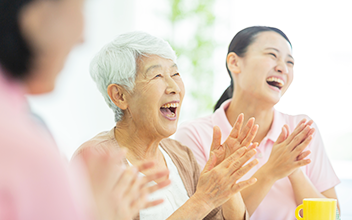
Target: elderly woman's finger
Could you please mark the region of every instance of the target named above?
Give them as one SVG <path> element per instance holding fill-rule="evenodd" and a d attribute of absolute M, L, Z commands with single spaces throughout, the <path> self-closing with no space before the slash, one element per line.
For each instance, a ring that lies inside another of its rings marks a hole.
<path fill-rule="evenodd" d="M 230 167 L 230 165 L 234 162 L 232 161 L 236 161 L 244 155 L 246 151 L 246 147 L 243 147 L 237 150 L 233 153 L 221 163 L 220 164 L 221 166 L 226 168 Z"/>
<path fill-rule="evenodd" d="M 235 193 L 239 192 L 248 187 L 256 183 L 257 181 L 257 179 L 255 178 L 251 178 L 245 181 L 242 181 L 238 183 L 233 184 L 232 189 L 233 192 Z"/>
<path fill-rule="evenodd" d="M 229 137 L 236 138 L 238 137 L 241 131 L 244 118 L 244 114 L 242 112 L 237 118 L 232 130 L 231 131 Z"/>
<path fill-rule="evenodd" d="M 217 159 L 217 158 L 214 152 L 210 152 L 210 156 L 209 159 L 206 164 L 202 172 L 203 174 L 203 172 L 207 172 L 211 170 L 215 167 Z"/>
<path fill-rule="evenodd" d="M 230 174 L 231 175 L 237 171 L 239 169 L 249 160 L 256 154 L 256 150 L 254 149 L 251 150 L 246 152 L 245 153 L 242 157 L 238 159 L 233 161 L 230 165 L 228 171 Z"/>
<path fill-rule="evenodd" d="M 245 166 L 241 167 L 234 172 L 232 173 L 231 177 L 233 181 L 234 182 L 235 182 L 241 178 L 250 170 L 258 164 L 260 162 L 256 159 L 253 160 L 247 164 Z"/>
<path fill-rule="evenodd" d="M 210 152 L 211 152 L 218 149 L 221 145 L 221 131 L 219 127 L 218 126 L 214 126 L 213 129 L 213 138 Z"/>

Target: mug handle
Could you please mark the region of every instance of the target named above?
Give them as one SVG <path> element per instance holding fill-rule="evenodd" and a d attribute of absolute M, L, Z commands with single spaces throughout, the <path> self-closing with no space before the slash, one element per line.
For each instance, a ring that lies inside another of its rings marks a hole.
<path fill-rule="evenodd" d="M 303 219 L 300 215 L 299 213 L 301 209 L 302 211 L 303 207 L 303 204 L 302 204 L 298 206 L 295 211 L 295 215 L 297 220 L 303 220 Z"/>

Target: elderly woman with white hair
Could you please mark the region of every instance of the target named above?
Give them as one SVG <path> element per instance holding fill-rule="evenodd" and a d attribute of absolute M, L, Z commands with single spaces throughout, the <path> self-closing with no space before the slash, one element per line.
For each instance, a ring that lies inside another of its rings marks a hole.
<path fill-rule="evenodd" d="M 101 133 L 85 143 L 75 152 L 74 159 L 87 149 L 128 148 L 125 161 L 126 165 L 137 165 L 144 161 L 155 161 L 155 170 L 167 168 L 170 172 L 169 177 L 171 181 L 170 186 L 151 195 L 152 199 L 162 198 L 165 202 L 158 206 L 140 211 L 136 219 L 249 219 L 249 217 L 239 191 L 257 182 L 255 178 L 240 182 L 236 182 L 259 162 L 256 159 L 247 163 L 255 154 L 257 144 L 251 144 L 258 128 L 254 123 L 254 119 L 250 119 L 242 129 L 243 114 L 239 117 L 228 139 L 221 146 L 219 138 L 213 140 L 210 159 L 201 173 L 191 150 L 174 140 L 167 138 L 176 132 L 179 115 L 185 90 L 176 62 L 176 57 L 175 53 L 166 41 L 142 32 L 133 32 L 121 35 L 102 49 L 91 62 L 91 75 L 110 108 L 114 111 L 116 125 L 112 130 Z M 219 135 L 220 131 L 216 126 L 213 131 Z M 154 170 L 149 170 L 139 175 L 146 175 Z M 165 180 L 165 178 L 154 181 L 157 183 Z"/>

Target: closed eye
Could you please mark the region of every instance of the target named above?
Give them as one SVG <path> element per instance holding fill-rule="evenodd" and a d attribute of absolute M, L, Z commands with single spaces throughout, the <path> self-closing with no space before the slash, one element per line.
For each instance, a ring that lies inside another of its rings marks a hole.
<path fill-rule="evenodd" d="M 290 61 L 287 62 L 287 63 L 292 65 L 293 67 L 294 63 L 295 62 Z"/>
<path fill-rule="evenodd" d="M 171 76 L 180 76 L 180 73 L 176 73 Z"/>
<path fill-rule="evenodd" d="M 277 58 L 276 54 L 273 53 L 270 53 L 268 54 L 274 57 Z"/>

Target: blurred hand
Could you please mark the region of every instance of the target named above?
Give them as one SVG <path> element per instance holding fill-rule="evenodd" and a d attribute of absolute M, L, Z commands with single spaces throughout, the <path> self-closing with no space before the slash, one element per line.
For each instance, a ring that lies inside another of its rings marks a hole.
<path fill-rule="evenodd" d="M 216 155 L 220 155 L 225 154 L 225 149 L 221 146 L 215 151 L 219 152 L 211 152 L 210 157 L 201 174 L 197 185 L 197 189 L 194 195 L 203 204 L 211 210 L 225 203 L 235 194 L 247 187 L 255 183 L 257 179 L 253 178 L 237 183 L 238 180 L 258 163 L 256 159 L 244 166 L 243 165 L 256 154 L 256 150 L 252 149 L 248 151 L 243 147 L 237 150 L 222 162 L 215 167 L 218 159 Z"/>
<path fill-rule="evenodd" d="M 290 175 L 294 172 L 300 167 L 304 166 L 310 163 L 310 159 L 305 159 L 310 153 L 310 151 L 304 151 L 307 146 L 308 146 L 312 139 L 312 135 L 315 131 L 315 129 L 310 127 L 312 125 L 313 121 L 306 123 L 306 119 L 303 119 L 297 126 L 291 135 L 289 135 L 289 129 L 287 125 L 284 126 L 280 135 L 275 143 L 274 143 L 271 154 L 267 163 L 263 167 L 268 170 L 268 174 L 271 174 L 277 180 L 285 177 Z"/>
<path fill-rule="evenodd" d="M 225 142 L 221 145 L 221 132 L 219 127 L 215 126 L 213 130 L 213 141 L 211 147 L 211 152 L 217 153 L 217 148 L 218 150 L 221 146 L 225 149 L 225 153 L 221 155 L 217 154 L 217 163 L 215 166 L 222 162 L 223 160 L 227 158 L 236 151 L 242 147 L 246 147 L 248 151 L 257 147 L 258 143 L 251 144 L 253 140 L 257 133 L 259 126 L 254 124 L 255 120 L 254 118 L 250 118 L 243 129 L 242 126 L 244 118 L 244 114 L 240 114 L 237 119 L 228 137 Z"/>
<path fill-rule="evenodd" d="M 170 180 L 168 179 L 153 186 L 149 186 L 148 183 L 154 180 L 165 177 L 169 174 L 168 170 L 161 171 L 144 177 L 139 176 L 139 171 L 146 171 L 154 166 L 154 162 L 146 162 L 137 167 L 126 167 L 122 161 L 125 155 L 124 150 L 99 148 L 97 149 L 93 148 L 86 150 L 81 155 L 86 166 L 90 180 L 92 190 L 98 212 L 99 219 L 110 220 L 129 220 L 136 216 L 140 210 L 146 208 L 157 205 L 163 202 L 162 200 L 148 201 L 147 197 L 149 194 L 170 184 Z"/>

